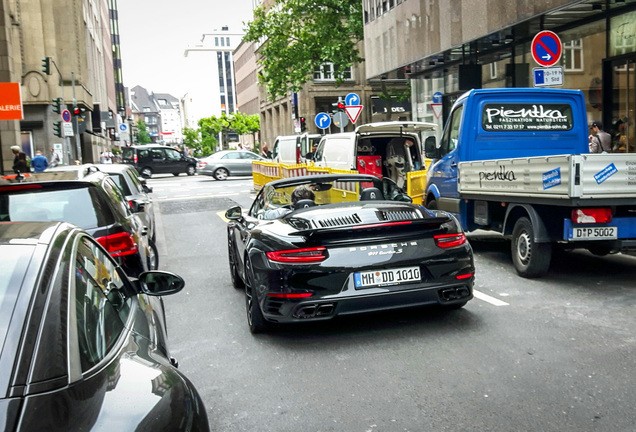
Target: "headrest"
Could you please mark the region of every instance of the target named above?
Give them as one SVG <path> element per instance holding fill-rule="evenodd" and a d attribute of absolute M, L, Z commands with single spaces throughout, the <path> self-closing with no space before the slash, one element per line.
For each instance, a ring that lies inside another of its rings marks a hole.
<path fill-rule="evenodd" d="M 309 199 L 302 199 L 293 204 L 293 208 L 297 210 L 298 209 L 308 208 L 311 207 L 316 206 L 316 204 L 313 200 Z"/>
<path fill-rule="evenodd" d="M 360 197 L 361 202 L 362 201 L 371 200 L 384 200 L 384 197 L 382 193 L 378 188 L 374 187 L 370 187 L 362 190 Z"/>

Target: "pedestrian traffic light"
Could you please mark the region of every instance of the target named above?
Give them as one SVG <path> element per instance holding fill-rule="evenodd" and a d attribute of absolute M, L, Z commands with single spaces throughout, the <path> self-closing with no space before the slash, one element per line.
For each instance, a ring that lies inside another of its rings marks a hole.
<path fill-rule="evenodd" d="M 62 130 L 61 121 L 56 121 L 54 122 L 53 123 L 53 127 L 54 135 L 59 136 L 57 137 L 62 137 Z"/>
<path fill-rule="evenodd" d="M 41 59 L 42 71 L 44 73 L 47 75 L 51 75 L 50 64 L 51 59 L 50 57 L 46 57 Z"/>
<path fill-rule="evenodd" d="M 339 110 L 343 110 L 345 109 L 345 105 L 344 102 L 340 101 L 339 102 L 338 100 L 337 107 Z"/>
<path fill-rule="evenodd" d="M 333 112 L 335 113 L 344 111 L 346 105 L 345 105 L 344 101 L 342 101 L 339 97 L 339 99 L 336 103 L 332 103 L 332 106 L 335 108 Z"/>
<path fill-rule="evenodd" d="M 306 121 L 305 117 L 301 117 L 300 120 L 300 126 L 301 132 L 305 132 L 306 130 Z"/>
<path fill-rule="evenodd" d="M 53 104 L 52 108 L 53 112 L 57 113 L 61 113 L 62 98 L 54 98 L 53 100 Z"/>

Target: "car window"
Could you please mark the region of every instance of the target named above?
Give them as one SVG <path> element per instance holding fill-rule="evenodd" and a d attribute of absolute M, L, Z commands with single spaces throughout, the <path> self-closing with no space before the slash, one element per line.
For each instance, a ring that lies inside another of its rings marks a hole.
<path fill-rule="evenodd" d="M 37 189 L 28 189 L 28 193 L 0 194 L 0 208 L 7 210 L 7 214 L 3 216 L 3 220 L 12 221 L 65 221 L 86 229 L 107 225 L 113 223 L 112 213 L 102 206 L 98 196 L 98 192 L 92 187 L 76 187 L 78 188 L 57 190 L 47 188 Z"/>
<path fill-rule="evenodd" d="M 222 159 L 240 159 L 240 153 L 238 152 L 230 152 L 223 156 Z"/>
<path fill-rule="evenodd" d="M 131 188 L 135 190 L 135 193 L 139 192 L 140 193 L 144 192 L 143 191 L 143 187 L 141 181 L 139 180 L 139 176 L 138 172 L 134 169 L 129 169 L 131 170 L 126 171 L 128 177 L 131 182 L 132 183 Z"/>
<path fill-rule="evenodd" d="M 128 196 L 132 194 L 127 182 L 125 178 L 122 174 L 111 173 L 109 174 L 118 187 L 121 189 L 124 195 Z"/>
<path fill-rule="evenodd" d="M 124 147 L 122 150 L 122 157 L 125 159 L 133 159 L 134 151 L 134 149 L 129 147 Z"/>
<path fill-rule="evenodd" d="M 118 209 L 121 213 L 127 217 L 131 215 L 130 208 L 127 201 L 123 195 L 121 190 L 115 185 L 114 181 L 110 177 L 106 177 L 102 184 L 111 201 Z"/>
<path fill-rule="evenodd" d="M 179 152 L 173 149 L 165 149 L 166 158 L 173 160 L 181 160 L 182 158 L 182 154 Z"/>
<path fill-rule="evenodd" d="M 244 159 L 250 159 L 255 160 L 259 159 L 258 155 L 252 152 L 243 152 L 240 156 Z"/>
<path fill-rule="evenodd" d="M 74 291 L 70 297 L 71 305 L 75 314 L 75 323 L 77 330 L 77 342 L 79 347 L 80 361 L 82 371 L 86 371 L 103 359 L 115 344 L 117 339 L 124 329 L 124 325 L 130 312 L 130 302 L 124 294 L 125 285 L 119 274 L 113 261 L 93 240 L 83 235 L 77 246 L 74 262 L 73 283 Z"/>
<path fill-rule="evenodd" d="M 162 149 L 151 149 L 150 151 L 152 159 L 163 159 L 164 156 L 163 153 Z"/>
<path fill-rule="evenodd" d="M 140 158 L 145 158 L 149 157 L 149 151 L 146 149 L 142 149 L 144 150 L 138 150 L 139 159 Z"/>
<path fill-rule="evenodd" d="M 9 323 L 11 319 L 22 281 L 25 277 L 25 273 L 30 259 L 33 253 L 34 245 L 20 245 L 4 244 L 0 246 L 0 279 L 0 352 L 2 352 L 3 345 L 5 341 Z"/>

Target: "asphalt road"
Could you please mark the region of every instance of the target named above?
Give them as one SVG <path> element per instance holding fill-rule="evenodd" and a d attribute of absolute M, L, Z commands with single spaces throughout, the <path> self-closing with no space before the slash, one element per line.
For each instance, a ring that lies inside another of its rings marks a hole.
<path fill-rule="evenodd" d="M 150 179 L 157 207 L 160 268 L 180 273 L 188 282 L 183 292 L 165 298 L 172 354 L 179 359 L 180 367 L 196 385 L 206 403 L 211 427 L 218 431 L 349 431 L 636 431 L 636 344 L 636 258 L 628 256 L 597 257 L 585 252 L 560 253 L 554 258 L 551 271 L 543 279 L 529 280 L 518 277 L 511 265 L 508 242 L 492 236 L 471 236 L 477 268 L 476 297 L 462 310 L 417 309 L 352 317 L 331 322 L 284 327 L 270 334 L 252 336 L 246 325 L 243 292 L 232 287 L 228 268 L 225 223 L 220 216 L 233 204 L 250 204 L 251 179 L 229 179 L 223 183 L 201 177 L 167 176 Z"/>

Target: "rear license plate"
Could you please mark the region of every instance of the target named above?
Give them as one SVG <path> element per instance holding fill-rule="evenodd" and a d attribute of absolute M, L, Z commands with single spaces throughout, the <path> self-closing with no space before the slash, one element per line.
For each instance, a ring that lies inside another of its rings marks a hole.
<path fill-rule="evenodd" d="M 575 227 L 571 229 L 571 240 L 588 240 L 617 239 L 617 235 L 618 227 L 591 227 L 579 228 Z"/>
<path fill-rule="evenodd" d="M 416 282 L 421 280 L 421 275 L 420 268 L 416 266 L 417 267 L 411 267 L 383 270 L 378 270 L 354 273 L 354 282 L 356 288 L 364 288 L 374 286 L 382 286 L 395 285 L 412 282 Z"/>

